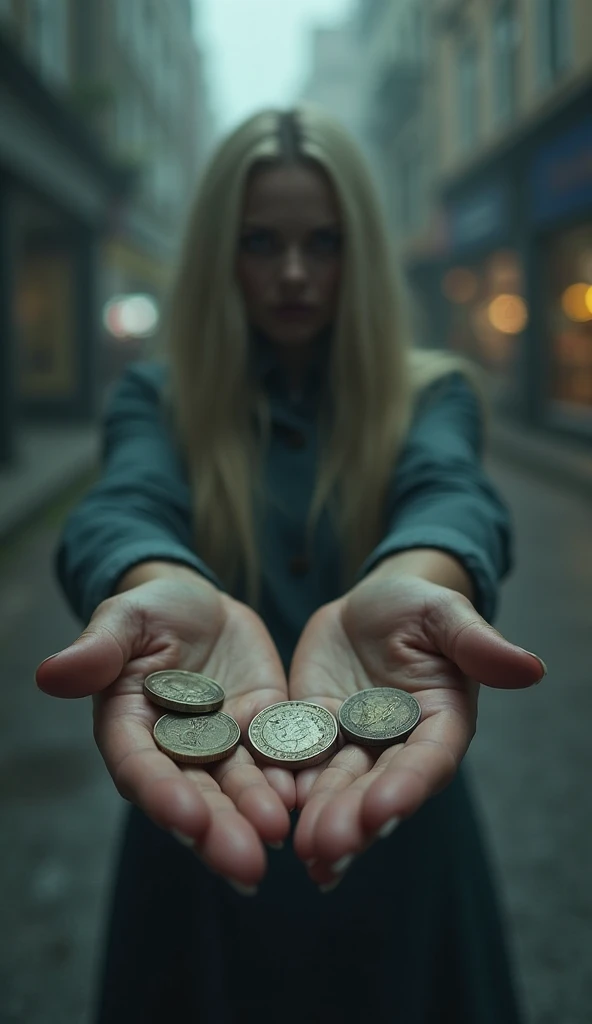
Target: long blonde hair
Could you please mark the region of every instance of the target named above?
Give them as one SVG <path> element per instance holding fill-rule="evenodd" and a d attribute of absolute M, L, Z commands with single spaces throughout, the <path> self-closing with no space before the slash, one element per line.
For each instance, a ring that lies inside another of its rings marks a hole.
<path fill-rule="evenodd" d="M 255 522 L 268 417 L 267 400 L 249 370 L 250 335 L 235 274 L 237 244 L 246 185 L 253 168 L 271 162 L 302 160 L 321 166 L 332 182 L 340 206 L 345 242 L 338 314 L 332 332 L 325 408 L 332 411 L 320 424 L 323 445 L 309 517 L 309 541 L 324 506 L 334 515 L 345 553 L 345 582 L 351 581 L 358 567 L 380 538 L 386 489 L 408 429 L 416 394 L 428 383 L 462 363 L 445 353 L 412 350 L 382 211 L 365 160 L 348 133 L 321 110 L 305 106 L 286 114 L 271 110 L 258 113 L 240 126 L 222 143 L 207 167 L 192 209 L 171 298 L 167 334 L 171 388 L 171 408 L 186 458 L 194 495 L 196 549 L 230 589 L 242 573 L 250 603 L 257 604 L 261 573 Z M 257 416 L 262 431 L 252 429 Z"/>

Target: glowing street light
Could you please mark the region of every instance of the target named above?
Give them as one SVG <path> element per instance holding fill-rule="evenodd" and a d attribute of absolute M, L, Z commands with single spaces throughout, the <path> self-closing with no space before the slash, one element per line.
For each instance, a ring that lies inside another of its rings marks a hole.
<path fill-rule="evenodd" d="M 103 323 L 107 331 L 114 337 L 123 340 L 129 338 L 142 338 L 152 335 L 158 326 L 159 318 L 159 311 L 157 303 L 152 296 L 143 294 L 118 295 L 105 304 L 103 312 Z"/>

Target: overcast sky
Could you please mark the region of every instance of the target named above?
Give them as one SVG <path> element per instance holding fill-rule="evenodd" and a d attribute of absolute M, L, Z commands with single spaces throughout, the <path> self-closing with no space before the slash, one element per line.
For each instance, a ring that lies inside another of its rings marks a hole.
<path fill-rule="evenodd" d="M 310 28 L 316 25 L 327 25 L 340 22 L 351 10 L 356 0 L 194 0 L 196 6 L 198 31 L 206 46 L 208 75 L 214 112 L 218 128 L 223 132 L 260 107 L 271 104 L 286 105 L 298 96 L 298 87 L 305 77 L 307 68 L 307 39 Z"/>

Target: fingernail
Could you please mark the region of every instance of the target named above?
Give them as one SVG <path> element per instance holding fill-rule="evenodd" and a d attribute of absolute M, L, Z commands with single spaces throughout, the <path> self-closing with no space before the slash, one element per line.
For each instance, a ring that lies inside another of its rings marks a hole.
<path fill-rule="evenodd" d="M 319 892 L 323 894 L 328 893 L 335 889 L 340 883 L 343 877 L 341 876 L 328 883 L 319 885 Z"/>
<path fill-rule="evenodd" d="M 397 817 L 393 817 L 384 824 L 378 831 L 378 836 L 383 839 L 391 835 L 399 824 L 401 820 Z"/>
<path fill-rule="evenodd" d="M 341 875 L 345 873 L 351 865 L 355 858 L 355 854 L 348 854 L 350 855 L 345 855 L 333 864 L 330 867 L 331 872 L 337 875 Z"/>
<path fill-rule="evenodd" d="M 257 886 L 249 886 L 231 879 L 227 879 L 228 883 L 236 892 L 245 897 L 251 897 L 257 894 L 258 889 Z"/>
<path fill-rule="evenodd" d="M 184 846 L 189 848 L 193 848 L 195 844 L 194 839 L 176 830 L 171 830 L 171 835 L 180 843 Z"/>
<path fill-rule="evenodd" d="M 542 671 L 542 677 L 536 682 L 539 682 L 547 675 L 548 671 L 547 667 L 544 661 L 537 655 L 529 651 L 524 651 L 532 657 L 534 657 L 541 667 Z"/>
<path fill-rule="evenodd" d="M 274 850 L 279 850 L 283 849 L 284 845 L 285 844 L 281 841 L 279 842 L 268 842 L 267 845 L 270 848 Z"/>

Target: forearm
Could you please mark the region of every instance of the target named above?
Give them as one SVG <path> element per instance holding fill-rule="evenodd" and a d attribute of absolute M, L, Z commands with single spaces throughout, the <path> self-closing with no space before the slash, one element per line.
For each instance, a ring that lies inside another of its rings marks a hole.
<path fill-rule="evenodd" d="M 375 578 L 394 577 L 404 575 L 413 575 L 458 592 L 473 601 L 475 596 L 473 581 L 459 560 L 444 551 L 430 548 L 419 548 L 399 552 L 383 559 L 368 575 Z"/>

